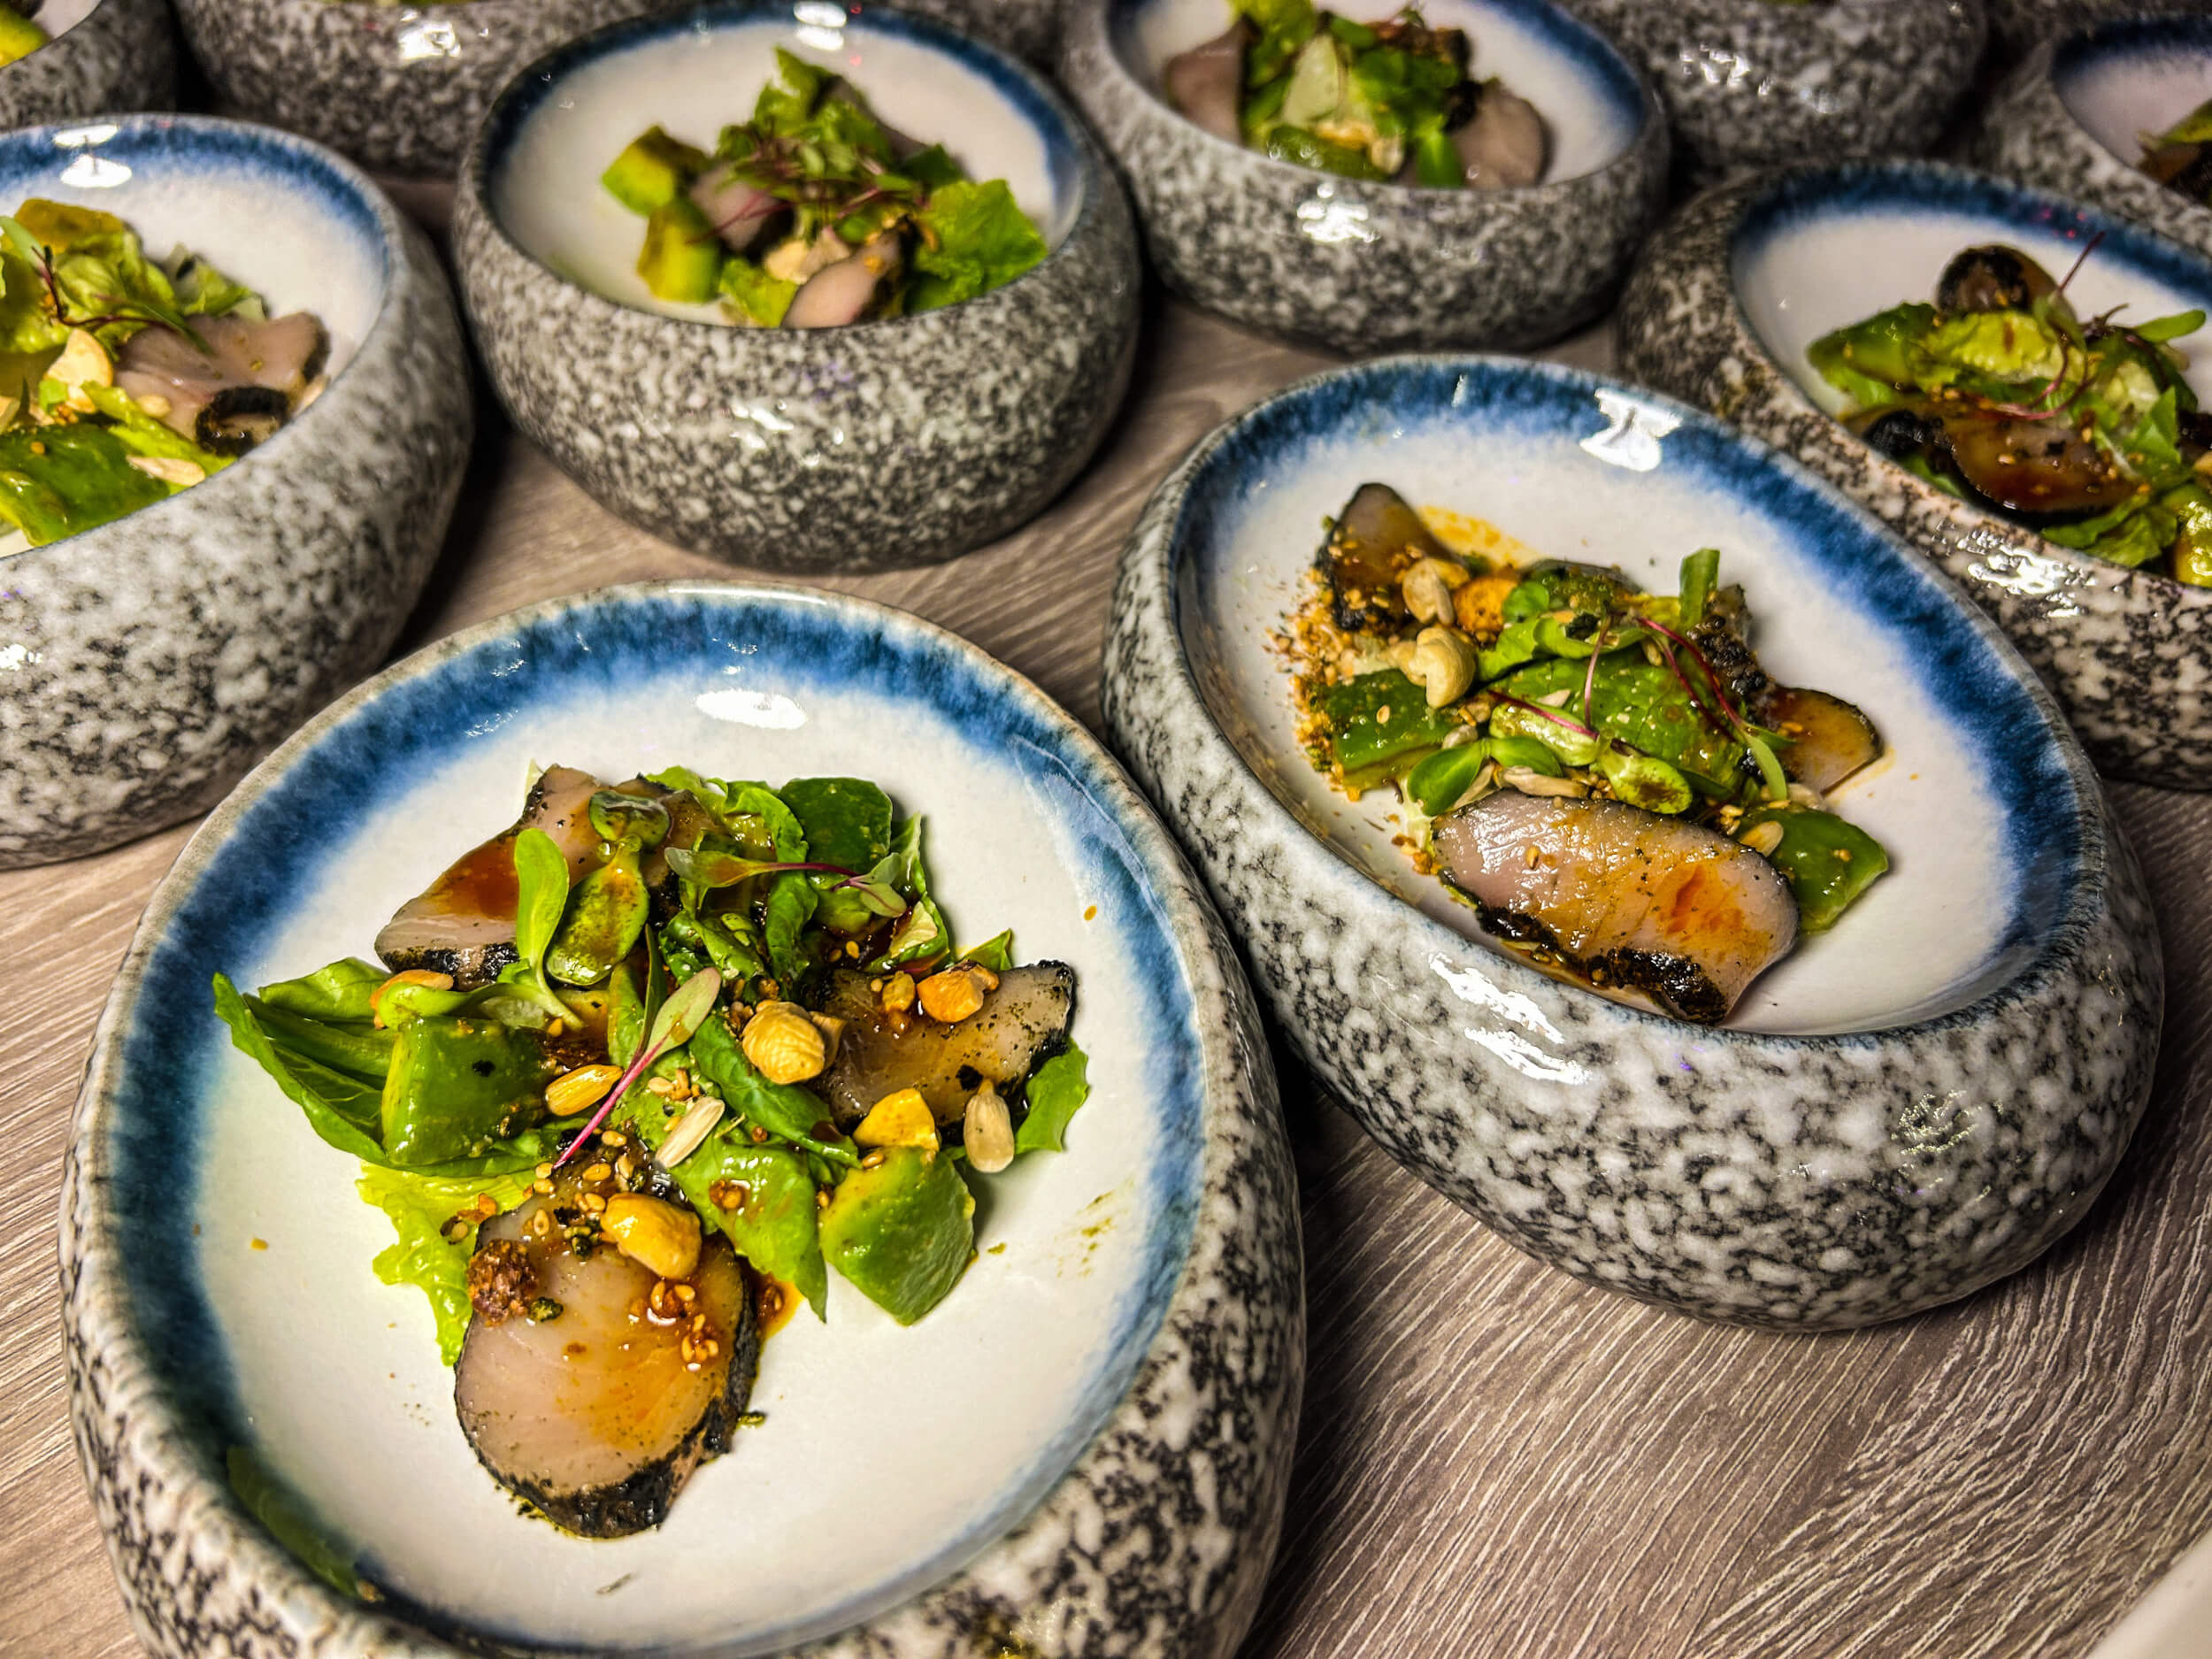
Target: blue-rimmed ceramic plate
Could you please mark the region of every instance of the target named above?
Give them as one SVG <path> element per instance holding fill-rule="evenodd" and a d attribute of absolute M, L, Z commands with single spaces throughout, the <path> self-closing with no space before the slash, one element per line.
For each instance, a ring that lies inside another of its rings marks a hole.
<path fill-rule="evenodd" d="M 365 1580 L 432 1630 L 514 1647 L 744 1655 L 820 1640 L 878 1654 L 949 1654 L 995 1632 L 1039 1653 L 1226 1654 L 1248 1620 L 1277 1527 L 1298 1396 L 1302 1318 L 1292 1177 L 1247 991 L 1173 846 L 1098 745 L 1030 686 L 962 642 L 896 611 L 816 594 L 703 585 L 622 589 L 518 613 L 426 649 L 334 707 L 257 771 L 201 830 L 155 897 L 101 1025 L 72 1155 L 63 1252 L 76 1423 L 94 1490 L 141 1632 L 159 1654 L 443 1653 L 437 1640 L 325 1587 L 250 1520 L 223 1476 L 242 1456 L 293 1495 L 341 1578 Z M 767 1420 L 695 1477 L 658 1532 L 611 1543 L 580 1540 L 526 1517 L 480 1469 L 459 1430 L 420 1295 L 380 1284 L 369 1267 L 389 1230 L 350 1190 L 356 1172 L 229 1043 L 208 1007 L 211 972 L 263 983 L 365 949 L 383 918 L 457 853 L 511 821 L 532 761 L 622 775 L 680 762 L 726 776 L 866 775 L 927 821 L 934 887 L 955 925 L 1012 925 L 1023 956 L 1073 964 L 1094 1091 L 1061 1156 L 1025 1159 L 981 1217 L 980 1254 L 953 1297 L 910 1330 L 835 1282 L 826 1325 L 803 1314 L 768 1343 L 752 1401 Z"/>
<path fill-rule="evenodd" d="M 2152 568 L 2127 569 L 2047 540 L 2032 528 L 1950 495 L 1875 450 L 1832 419 L 1844 401 L 1811 366 L 1805 349 L 1824 333 L 1907 301 L 1931 302 L 1943 266 L 1963 248 L 1998 242 L 2020 248 L 2069 282 L 2068 297 L 2085 318 L 2122 306 L 2124 320 L 2142 321 L 2190 309 L 2212 310 L 2212 259 L 2064 197 L 2012 187 L 1989 176 L 1933 163 L 1888 163 L 1819 169 L 1742 181 L 1707 194 L 1683 210 L 1643 251 L 1617 313 L 1624 371 L 1638 380 L 1712 411 L 1792 456 L 1879 517 L 1934 561 L 1991 614 L 2051 686 L 2093 757 L 2108 772 L 2167 787 L 2212 789 L 2212 588 L 2185 585 Z M 2185 373 L 2200 397 L 2212 397 L 2212 362 L 2199 334 L 2181 342 L 2195 360 Z"/>
<path fill-rule="evenodd" d="M 1584 373 L 1500 358 L 1409 357 L 1316 376 L 1217 429 L 1155 495 L 1123 559 L 1108 657 L 1104 706 L 1119 749 L 1168 810 L 1249 953 L 1290 1040 L 1394 1155 L 1525 1248 L 1584 1278 L 1714 1317 L 1804 1330 L 1870 1323 L 1954 1298 L 2030 1260 L 2078 1219 L 2111 1171 L 2147 1097 L 2161 1013 L 2160 956 L 2136 864 L 2110 827 L 2092 772 L 2029 670 L 1954 589 L 1839 496 L 1775 454 L 1680 406 Z M 1779 680 L 1844 695 L 1871 716 L 1890 753 L 1838 789 L 1836 808 L 1886 844 L 1893 867 L 1850 914 L 1754 984 L 1725 1028 L 1690 1026 L 1549 977 L 1484 936 L 1473 911 L 1408 864 L 1391 790 L 1351 803 L 1331 793 L 1301 751 L 1277 634 L 1332 514 L 1367 480 L 1387 482 L 1417 507 L 1476 517 L 1522 546 L 1490 550 L 1609 564 L 1665 592 L 1685 555 L 1716 545 L 1723 580 L 1745 587 L 1763 664 Z"/>

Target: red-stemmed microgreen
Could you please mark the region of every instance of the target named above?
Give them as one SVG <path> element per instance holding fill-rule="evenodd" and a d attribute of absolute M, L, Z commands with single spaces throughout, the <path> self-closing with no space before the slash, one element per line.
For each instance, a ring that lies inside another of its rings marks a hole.
<path fill-rule="evenodd" d="M 565 1164 L 599 1129 L 637 1079 L 664 1054 L 687 1042 L 713 1014 L 721 987 L 719 972 L 710 966 L 693 975 L 674 990 L 660 1008 L 646 1041 L 594 1115 L 553 1163 L 556 1169 Z"/>

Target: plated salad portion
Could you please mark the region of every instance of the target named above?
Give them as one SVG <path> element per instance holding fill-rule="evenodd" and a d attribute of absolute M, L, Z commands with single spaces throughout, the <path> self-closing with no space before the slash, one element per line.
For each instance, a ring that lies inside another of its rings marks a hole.
<path fill-rule="evenodd" d="M 33 198 L 0 220 L 0 518 L 35 546 L 106 523 L 197 484 L 274 433 L 319 391 L 328 344 L 322 324 L 304 311 L 271 319 L 260 296 L 182 248 L 160 264 L 145 257 L 138 237 L 122 219 L 96 210 Z"/>
<path fill-rule="evenodd" d="M 1315 8 L 1310 0 L 1229 0 L 1233 19 L 1225 34 L 1170 60 L 1163 69 L 1163 88 L 1175 108 L 1216 135 L 1300 165 L 1347 177 L 1449 189 L 1522 188 L 1540 180 L 1548 155 L 1548 134 L 1536 109 L 1494 78 L 1479 81 L 1470 74 L 1471 42 L 1461 29 L 1430 27 L 1414 5 L 1367 23 Z"/>
<path fill-rule="evenodd" d="M 1085 1057 L 1070 1040 L 1076 975 L 1062 963 L 1016 964 L 1010 933 L 958 948 L 923 861 L 922 828 L 873 783 L 849 778 L 796 779 L 778 789 L 674 769 L 612 785 L 559 765 L 536 777 L 515 826 L 448 867 L 376 935 L 377 963 L 349 957 L 248 995 L 216 974 L 215 1010 L 324 1140 L 360 1164 L 359 1192 L 397 1231 L 374 1271 L 429 1296 L 463 1430 L 492 1477 L 567 1531 L 612 1538 L 658 1525 L 695 1467 L 726 1450 L 746 1414 L 760 1341 L 803 1299 L 826 1318 L 830 1270 L 901 1324 L 913 1324 L 952 1292 L 974 1256 L 973 1189 L 1028 1152 L 1055 1149 L 1087 1092 Z"/>
<path fill-rule="evenodd" d="M 1326 526 L 1310 589 L 1285 637 L 1301 740 L 1313 764 L 1348 797 L 1394 785 L 1413 863 L 1475 907 L 1483 928 L 1549 971 L 1700 1024 L 1721 1023 L 1751 982 L 1808 934 L 1829 929 L 1889 866 L 1882 845 L 1829 807 L 1824 795 L 1883 753 L 1877 732 L 1858 708 L 1826 693 L 1777 684 L 1758 664 L 1745 594 L 1721 582 L 1718 552 L 1701 549 L 1683 560 L 1678 592 L 1645 594 L 1616 571 L 1551 560 L 1515 565 L 1453 551 L 1428 520 L 1386 484 L 1369 482 Z"/>
<path fill-rule="evenodd" d="M 652 127 L 628 145 L 602 175 L 606 190 L 647 221 L 636 269 L 655 297 L 675 303 L 718 303 L 731 322 L 754 327 L 828 327 L 938 309 L 1000 288 L 1041 262 L 1049 251 L 1043 234 L 1018 206 L 1004 180 L 975 182 L 941 143 L 925 143 L 882 124 L 851 83 L 779 49 L 780 79 L 760 90 L 751 119 L 724 127 L 710 154 Z"/>
<path fill-rule="evenodd" d="M 1839 419 L 1884 455 L 1943 491 L 2032 528 L 2049 540 L 2123 566 L 2150 568 L 2195 586 L 2212 586 L 2212 422 L 2182 374 L 2189 361 L 2176 344 L 2204 326 L 2201 310 L 2131 323 L 2119 306 L 2085 319 L 2078 317 L 2060 281 L 2019 249 L 1995 244 L 1963 250 L 1943 270 L 1932 303 L 1905 303 L 1823 336 L 1808 349 L 1811 365 L 1850 401 Z"/>

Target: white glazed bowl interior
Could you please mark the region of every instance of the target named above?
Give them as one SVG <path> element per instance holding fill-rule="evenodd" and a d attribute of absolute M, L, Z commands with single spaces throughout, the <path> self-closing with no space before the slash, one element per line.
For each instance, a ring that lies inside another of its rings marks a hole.
<path fill-rule="evenodd" d="M 35 19 L 51 38 L 57 38 L 86 19 L 100 4 L 100 0 L 47 0 L 41 7 Z"/>
<path fill-rule="evenodd" d="M 849 18 L 841 4 L 800 4 L 790 7 L 730 8 L 622 25 L 557 54 L 535 72 L 523 104 L 493 118 L 503 138 L 490 159 L 488 201 L 495 219 L 522 250 L 560 275 L 627 306 L 705 322 L 726 321 L 718 304 L 678 305 L 654 297 L 634 268 L 646 224 L 603 189 L 599 178 L 621 150 L 651 124 L 710 152 L 723 127 L 749 118 L 760 88 L 777 78 L 779 47 L 849 79 L 883 120 L 924 143 L 941 142 L 975 180 L 1005 179 L 1018 203 L 1056 247 L 1075 223 L 1082 204 L 1075 137 L 1006 58 L 926 23 L 881 12 Z"/>
<path fill-rule="evenodd" d="M 1179 534 L 1177 618 L 1188 662 L 1213 719 L 1274 796 L 1351 866 L 1447 927 L 1502 950 L 1439 879 L 1417 876 L 1391 838 L 1403 830 L 1395 791 L 1385 787 L 1348 803 L 1314 771 L 1297 744 L 1286 669 L 1271 639 L 1303 594 L 1323 526 L 1363 481 L 1387 482 L 1414 504 L 1486 518 L 1540 556 L 1615 565 L 1655 592 L 1674 592 L 1681 557 L 1705 545 L 1720 549 L 1722 580 L 1743 584 L 1755 620 L 1753 643 L 1771 674 L 1856 702 L 1874 721 L 1891 753 L 1834 792 L 1835 808 L 1886 844 L 1893 867 L 1829 934 L 1810 938 L 1750 987 L 1728 1024 L 1750 1032 L 1802 1034 L 1882 1029 L 1961 1009 L 2016 972 L 2060 911 L 2031 870 L 2036 856 L 1989 786 L 1981 756 L 1942 635 L 1973 636 L 1968 611 L 1870 522 L 1832 498 L 1803 509 L 1809 485 L 1779 491 L 1749 442 L 1680 427 L 1678 411 L 1622 390 L 1567 380 L 1551 388 L 1524 365 L 1474 358 L 1486 385 L 1525 374 L 1537 391 L 1486 390 L 1467 398 L 1428 386 L 1462 359 L 1402 359 L 1323 388 L 1310 423 L 1287 414 L 1196 480 Z M 1837 548 L 1857 543 L 1906 564 L 1919 616 L 1901 626 L 1836 576 Z M 1985 686 L 2003 671 L 1977 668 Z"/>
<path fill-rule="evenodd" d="M 2124 165 L 2134 167 L 2141 158 L 2143 136 L 2162 132 L 2212 96 L 2212 20 L 2171 18 L 2140 23 L 2108 24 L 2062 45 L 2053 60 L 2052 85 L 2062 105 L 2088 134 Z"/>
<path fill-rule="evenodd" d="M 2200 306 L 2212 312 L 2212 268 L 2142 234 L 2049 206 L 2046 200 L 1965 174 L 1873 169 L 1831 175 L 1837 185 L 1793 184 L 1753 209 L 1737 235 L 1731 265 L 1736 300 L 1761 345 L 1819 408 L 1834 414 L 1847 402 L 1812 368 L 1806 349 L 1824 334 L 1903 302 L 1932 302 L 1939 275 L 1953 257 L 1967 246 L 2001 242 L 2022 249 L 2061 280 L 2076 265 L 2066 295 L 2084 318 L 2123 304 L 2122 319 L 2139 322 Z M 2212 353 L 2200 335 L 2179 342 L 2193 360 L 2185 377 L 2200 398 L 2212 403 Z M 2101 229 L 2106 234 L 2085 261 L 2082 251 Z"/>
<path fill-rule="evenodd" d="M 173 1217 L 125 1217 L 137 1306 L 173 1355 L 165 1369 L 210 1393 L 209 1412 L 306 1502 L 364 1571 L 440 1624 L 559 1648 L 763 1653 L 842 1628 L 919 1593 L 974 1556 L 1048 1493 L 1128 1388 L 1190 1250 L 1200 1137 L 1191 985 L 1124 832 L 1038 695 L 919 625 L 807 596 L 704 589 L 593 599 L 399 676 L 297 753 L 198 874 L 140 990 L 130 1052 L 162 1055 L 163 1079 L 127 1079 L 117 1149 L 121 1192 L 168 1169 Z M 979 1256 L 951 1297 L 904 1330 L 833 1273 L 827 1325 L 803 1310 L 765 1344 L 752 1406 L 767 1418 L 694 1477 L 660 1530 L 618 1541 L 579 1540 L 526 1516 L 480 1468 L 458 1427 L 422 1295 L 379 1283 L 370 1264 L 392 1232 L 352 1191 L 357 1166 L 319 1141 L 272 1082 L 227 1042 L 205 1005 L 206 975 L 219 967 L 249 987 L 365 950 L 381 919 L 459 852 L 512 820 L 532 762 L 580 764 L 610 778 L 681 763 L 731 777 L 857 776 L 879 780 L 905 810 L 925 812 L 934 889 L 964 939 L 1011 926 L 1023 960 L 1066 960 L 1079 975 L 1076 1027 L 1094 1088 L 1061 1155 L 1033 1155 L 993 1184 L 977 1216 Z M 151 1133 L 152 1098 L 189 1103 Z"/>
<path fill-rule="evenodd" d="M 1550 133 L 1550 151 L 1544 184 L 1595 173 L 1626 154 L 1645 116 L 1633 76 L 1566 19 L 1529 0 L 1425 0 L 1419 11 L 1431 26 L 1459 27 L 1468 33 L 1471 74 L 1479 81 L 1494 76 L 1536 107 Z M 1170 58 L 1223 33 L 1233 19 L 1226 0 L 1107 0 L 1116 6 L 1116 43 L 1131 73 L 1159 97 L 1162 68 Z M 1388 15 L 1388 5 L 1350 6 L 1344 14 L 1363 19 Z"/>

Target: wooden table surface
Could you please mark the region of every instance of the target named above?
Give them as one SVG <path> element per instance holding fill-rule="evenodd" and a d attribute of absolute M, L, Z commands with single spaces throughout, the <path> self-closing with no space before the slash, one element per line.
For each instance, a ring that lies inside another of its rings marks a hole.
<path fill-rule="evenodd" d="M 2079 1230 L 2040 1264 L 1962 1305 L 1866 1333 L 1808 1340 L 1708 1326 L 1581 1286 L 1516 1252 L 1388 1160 L 1287 1061 L 1284 1096 L 1301 1176 L 1311 1326 L 1304 1418 L 1282 1548 L 1247 1659 L 1593 1655 L 1637 1659 L 2084 1654 L 2212 1518 L 2212 798 L 2118 787 L 2114 799 L 2161 899 L 2170 993 L 2166 1041 L 2149 1115 L 2114 1185 Z M 57 1316 L 55 1225 L 62 1150 L 95 1020 L 146 898 L 189 833 L 188 825 L 98 857 L 0 879 L 0 1206 L 12 1231 L 0 1261 L 0 1654 L 89 1659 L 135 1650 L 70 1446 Z M 1133 394 L 1101 457 L 1067 497 L 1022 534 L 943 568 L 825 584 L 907 607 L 972 638 L 1095 726 L 1099 659 L 1114 560 L 1144 498 L 1174 458 L 1219 419 L 1329 359 L 1269 343 L 1156 299 Z M 536 599 L 634 580 L 725 573 L 611 518 L 490 411 L 450 544 L 401 649 Z M 1595 333 L 1548 355 L 1602 366 L 1609 345 Z"/>

